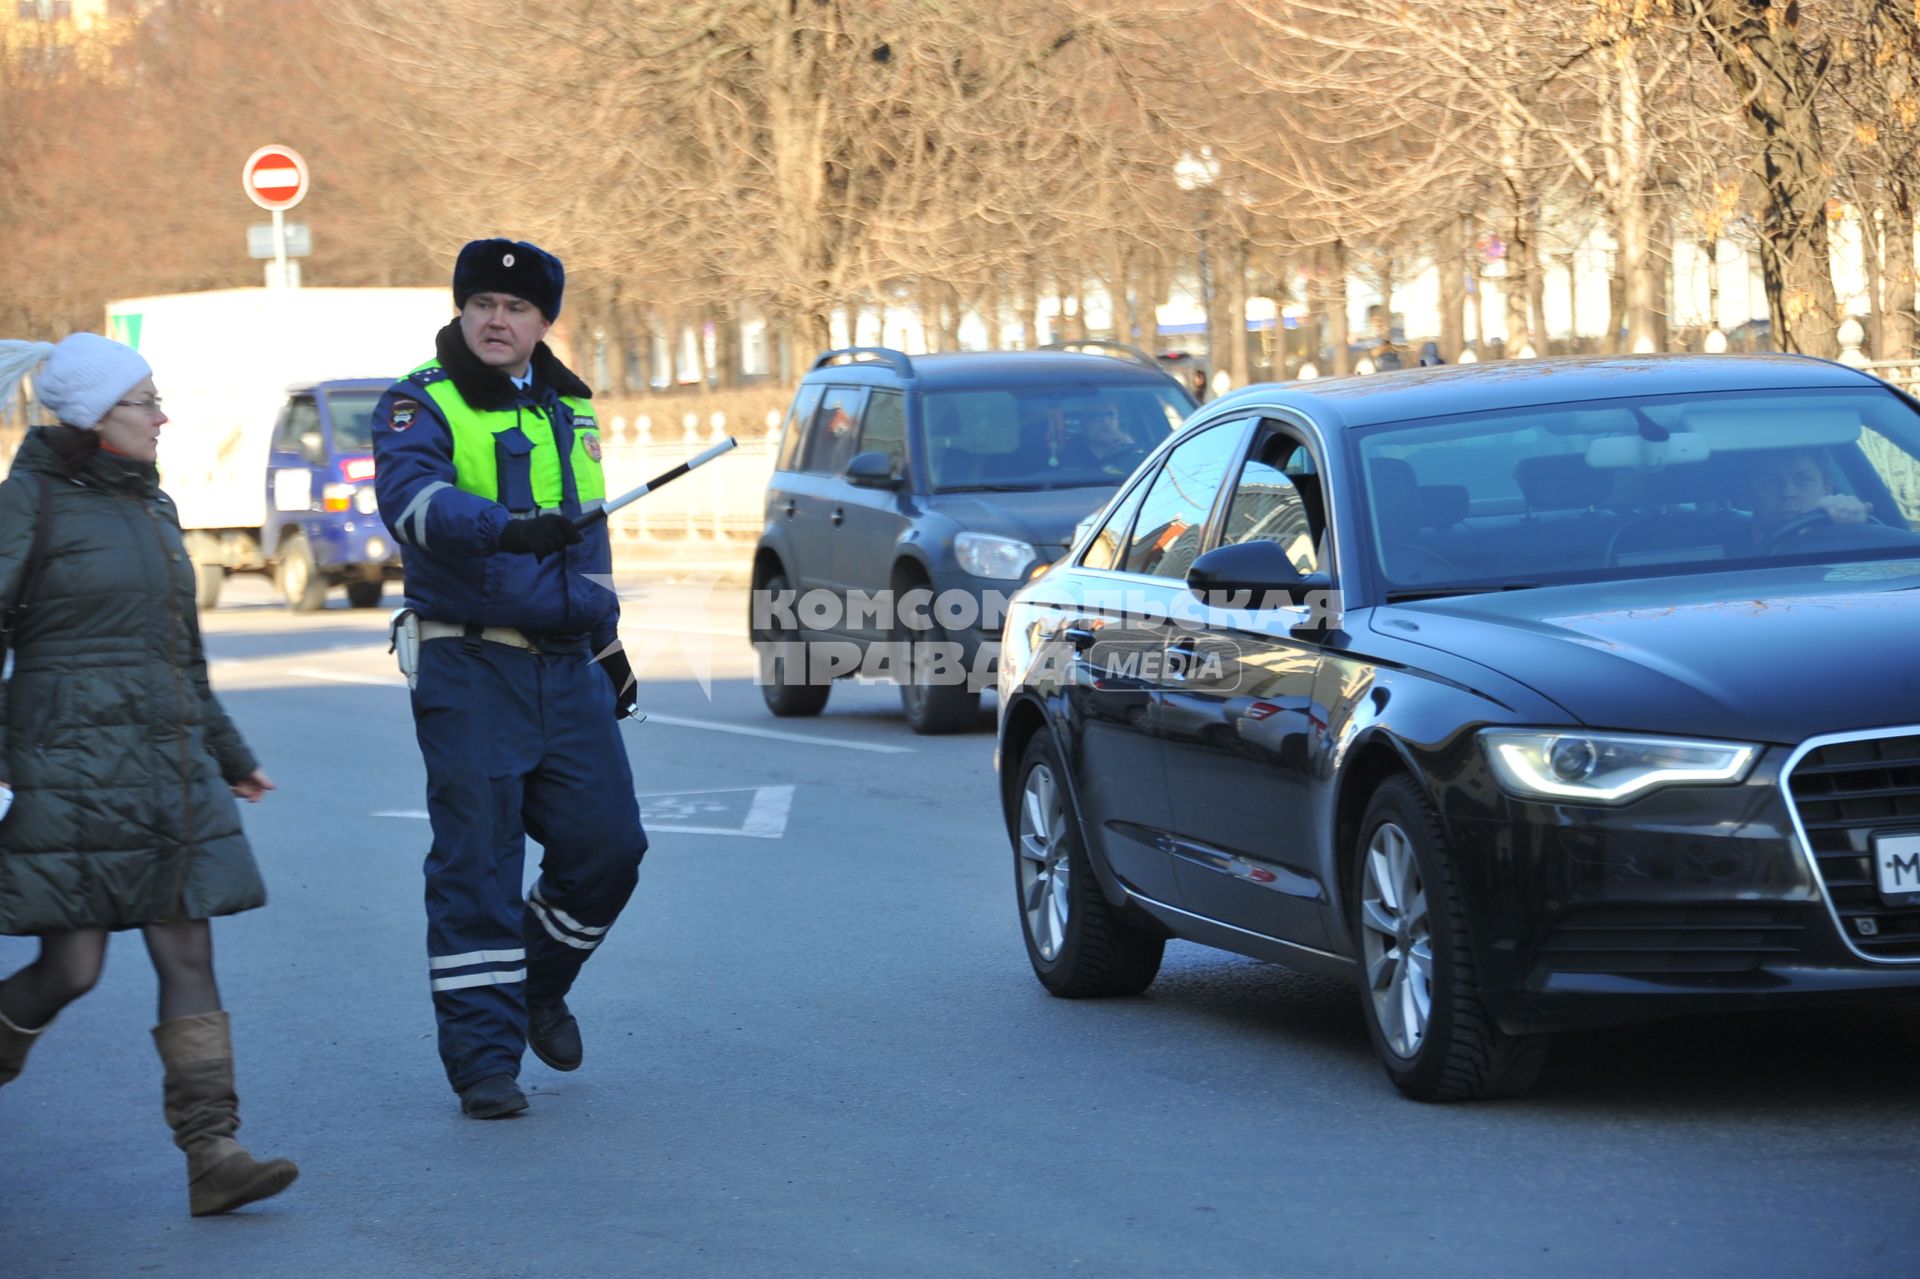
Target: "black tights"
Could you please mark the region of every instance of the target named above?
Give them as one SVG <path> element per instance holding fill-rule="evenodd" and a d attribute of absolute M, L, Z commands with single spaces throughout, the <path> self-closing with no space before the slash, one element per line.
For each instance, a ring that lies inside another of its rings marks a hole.
<path fill-rule="evenodd" d="M 41 951 L 37 960 L 0 983 L 0 1013 L 25 1030 L 43 1026 L 65 1006 L 89 992 L 98 981 L 104 964 L 109 933 L 101 928 L 47 933 L 41 936 Z M 142 932 L 159 983 L 158 1021 L 166 1021 L 220 1010 L 220 1002 L 212 964 L 211 930 L 206 920 L 186 920 L 143 927 Z"/>

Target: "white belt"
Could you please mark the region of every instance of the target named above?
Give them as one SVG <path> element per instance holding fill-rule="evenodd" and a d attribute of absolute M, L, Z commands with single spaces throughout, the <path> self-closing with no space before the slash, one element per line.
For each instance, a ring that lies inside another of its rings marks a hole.
<path fill-rule="evenodd" d="M 534 652 L 542 652 L 540 648 L 522 632 L 516 629 L 501 627 L 482 627 L 477 635 L 481 640 L 510 646 Z M 421 641 L 438 638 L 465 638 L 468 628 L 463 624 L 436 621 L 422 618 L 418 623 Z"/>

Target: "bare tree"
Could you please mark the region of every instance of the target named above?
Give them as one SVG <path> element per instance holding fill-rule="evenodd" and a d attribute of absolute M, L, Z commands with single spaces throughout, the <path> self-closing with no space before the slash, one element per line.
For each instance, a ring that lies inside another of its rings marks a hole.
<path fill-rule="evenodd" d="M 1775 343 L 1781 349 L 1831 357 L 1837 354 L 1838 307 L 1833 283 L 1827 216 L 1832 181 L 1823 157 L 1823 137 L 1817 110 L 1819 82 L 1828 68 L 1827 50 L 1803 46 L 1799 39 L 1801 16 L 1796 0 L 1689 0 L 1698 26 L 1739 96 L 1751 139 L 1753 169 L 1760 185 L 1759 248 Z"/>

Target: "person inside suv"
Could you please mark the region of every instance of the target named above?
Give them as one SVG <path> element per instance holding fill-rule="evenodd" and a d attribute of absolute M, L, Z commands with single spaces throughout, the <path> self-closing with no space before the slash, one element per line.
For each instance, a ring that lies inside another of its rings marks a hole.
<path fill-rule="evenodd" d="M 1118 403 L 1103 397 L 1092 401 L 1081 415 L 1083 433 L 1078 443 L 1081 456 L 1074 459 L 1075 464 L 1119 478 L 1130 475 L 1147 454 L 1147 450 L 1122 427 Z"/>

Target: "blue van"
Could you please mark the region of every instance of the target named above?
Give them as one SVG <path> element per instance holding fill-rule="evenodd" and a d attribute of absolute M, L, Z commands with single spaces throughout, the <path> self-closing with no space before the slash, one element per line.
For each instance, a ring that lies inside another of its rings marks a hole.
<path fill-rule="evenodd" d="M 183 531 L 196 569 L 199 607 L 211 610 L 217 603 L 225 576 L 236 571 L 270 573 L 289 607 L 299 612 L 323 608 L 330 586 L 342 585 L 353 608 L 374 608 L 380 603 L 386 582 L 400 579 L 402 566 L 398 547 L 379 516 L 374 491 L 370 415 L 392 378 L 327 380 L 291 387 L 277 417 L 260 480 L 266 487 L 265 520 L 259 528 L 188 528 Z"/>

